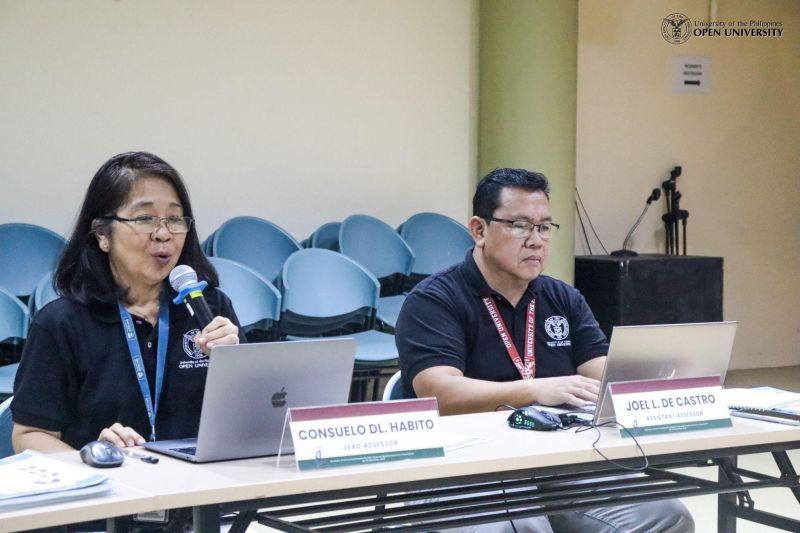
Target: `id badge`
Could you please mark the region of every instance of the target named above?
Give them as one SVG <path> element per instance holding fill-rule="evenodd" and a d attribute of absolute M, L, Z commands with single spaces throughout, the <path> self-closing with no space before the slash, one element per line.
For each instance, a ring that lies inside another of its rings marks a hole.
<path fill-rule="evenodd" d="M 133 516 L 134 521 L 140 522 L 155 523 L 160 523 L 165 524 L 168 522 L 169 514 L 169 510 L 157 510 L 143 513 L 139 513 Z"/>

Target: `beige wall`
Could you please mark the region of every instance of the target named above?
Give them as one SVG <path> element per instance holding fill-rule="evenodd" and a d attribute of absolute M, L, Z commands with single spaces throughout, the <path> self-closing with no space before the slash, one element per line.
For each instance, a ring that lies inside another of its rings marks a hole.
<path fill-rule="evenodd" d="M 253 214 L 275 221 L 301 240 L 321 223 L 359 212 L 374 214 L 395 226 L 417 211 L 434 210 L 466 221 L 472 179 L 476 172 L 477 8 L 475 2 L 460 0 L 247 0 L 232 2 L 209 0 L 136 1 L 85 0 L 0 0 L 0 184 L 0 222 L 19 221 L 39 223 L 66 234 L 89 179 L 104 160 L 118 151 L 152 150 L 174 165 L 188 181 L 202 237 L 234 214 Z"/>
<path fill-rule="evenodd" d="M 553 241 L 547 269 L 549 275 L 571 282 L 573 278 L 573 196 L 575 169 L 575 136 L 577 29 L 577 0 L 482 0 L 480 12 L 480 62 L 479 169 L 481 175 L 497 167 L 521 167 L 542 172 L 550 179 L 552 189 L 551 208 L 554 220 L 561 224 L 560 234 Z"/>
<path fill-rule="evenodd" d="M 793 0 L 646 1 L 634 0 L 580 0 L 579 15 L 577 137 L 577 184 L 599 234 L 609 249 L 620 248 L 625 235 L 638 216 L 651 189 L 660 185 L 673 165 L 683 165 L 679 188 L 683 194 L 682 207 L 689 210 L 688 254 L 725 257 L 724 318 L 739 321 L 732 367 L 739 368 L 800 364 L 800 103 L 800 3 Z M 668 44 L 660 34 L 661 18 L 678 11 L 693 19 L 707 19 L 710 5 L 717 7 L 717 20 L 776 20 L 784 22 L 784 37 L 771 39 L 691 38 L 683 45 Z M 678 55 L 705 56 L 711 59 L 712 89 L 711 94 L 677 94 L 670 89 L 672 59 Z M 662 199 L 652 209 L 634 237 L 633 248 L 644 252 L 663 251 Z M 581 238 L 576 237 L 576 253 L 586 253 Z"/>

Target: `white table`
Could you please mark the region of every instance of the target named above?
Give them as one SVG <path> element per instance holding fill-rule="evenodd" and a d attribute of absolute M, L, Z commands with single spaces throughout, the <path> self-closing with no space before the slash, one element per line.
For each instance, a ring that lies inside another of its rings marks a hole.
<path fill-rule="evenodd" d="M 220 511 L 241 510 L 243 518 L 231 531 L 238 531 L 257 509 L 270 509 L 262 520 L 279 529 L 298 530 L 321 527 L 322 523 L 295 518 L 313 511 L 328 515 L 345 509 L 350 517 L 360 509 L 366 528 L 397 523 L 410 525 L 407 530 L 431 529 L 453 525 L 544 514 L 566 508 L 593 507 L 611 502 L 621 503 L 719 493 L 719 531 L 730 531 L 738 516 L 798 531 L 800 525 L 787 519 L 764 514 L 737 503 L 736 493 L 766 487 L 788 487 L 800 499 L 799 482 L 785 451 L 800 448 L 800 427 L 735 418 L 733 427 L 639 438 L 640 443 L 650 460 L 651 468 L 645 473 L 620 481 L 618 475 L 624 472 L 606 463 L 592 447 L 597 431 L 532 432 L 507 428 L 507 412 L 443 417 L 440 424 L 445 432 L 487 437 L 486 441 L 448 453 L 446 457 L 315 471 L 297 472 L 291 457 L 284 457 L 278 466 L 275 456 L 198 465 L 163 456 L 157 466 L 130 459 L 120 468 L 108 470 L 114 486 L 114 495 L 0 514 L 0 531 L 14 531 L 171 508 L 195 506 L 195 528 L 200 531 L 218 531 Z M 632 439 L 620 437 L 617 430 L 602 427 L 598 447 L 608 458 L 633 466 L 641 464 L 640 455 Z M 755 479 L 737 479 L 736 458 L 743 454 L 772 452 L 784 476 L 774 477 L 754 473 Z M 719 483 L 673 473 L 670 469 L 690 465 L 701 465 L 720 469 Z M 467 498 L 468 508 L 460 508 L 452 500 L 441 504 L 411 505 L 407 502 L 445 495 Z M 469 496 L 499 486 L 520 491 L 518 499 L 500 494 L 495 498 Z M 56 456 L 74 463 L 80 463 L 76 452 Z M 277 507 L 296 504 L 303 508 L 285 512 Z M 488 515 L 472 516 L 480 504 Z M 354 524 L 343 524 L 341 531 L 354 530 Z M 425 526 L 416 522 L 422 516 L 430 519 Z M 333 500 L 352 499 L 346 505 Z"/>

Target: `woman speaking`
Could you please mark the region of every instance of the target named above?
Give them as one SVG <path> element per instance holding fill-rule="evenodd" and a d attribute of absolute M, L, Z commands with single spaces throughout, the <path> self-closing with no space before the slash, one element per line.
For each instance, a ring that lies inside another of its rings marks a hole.
<path fill-rule="evenodd" d="M 94 439 L 107 440 L 119 446 L 135 446 L 147 439 L 158 440 L 196 436 L 210 349 L 216 344 L 234 344 L 240 342 L 238 323 L 229 300 L 217 289 L 217 274 L 200 249 L 187 191 L 177 171 L 159 157 L 142 151 L 115 155 L 98 170 L 88 188 L 78 219 L 55 273 L 55 286 L 62 297 L 41 309 L 31 325 L 16 378 L 11 409 L 15 424 L 12 437 L 15 449 L 53 452 L 77 448 Z M 176 294 L 166 280 L 176 264 L 190 266 L 210 287 L 203 293 L 215 317 L 202 329 L 184 306 L 171 303 Z"/>

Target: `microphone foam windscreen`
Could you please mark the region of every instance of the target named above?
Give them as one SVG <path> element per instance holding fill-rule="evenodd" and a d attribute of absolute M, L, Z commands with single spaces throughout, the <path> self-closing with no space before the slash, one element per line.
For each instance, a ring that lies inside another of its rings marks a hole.
<path fill-rule="evenodd" d="M 193 268 L 187 265 L 177 265 L 170 273 L 169 278 L 171 287 L 177 292 L 180 292 L 181 288 L 188 284 L 198 283 L 197 274 Z"/>

